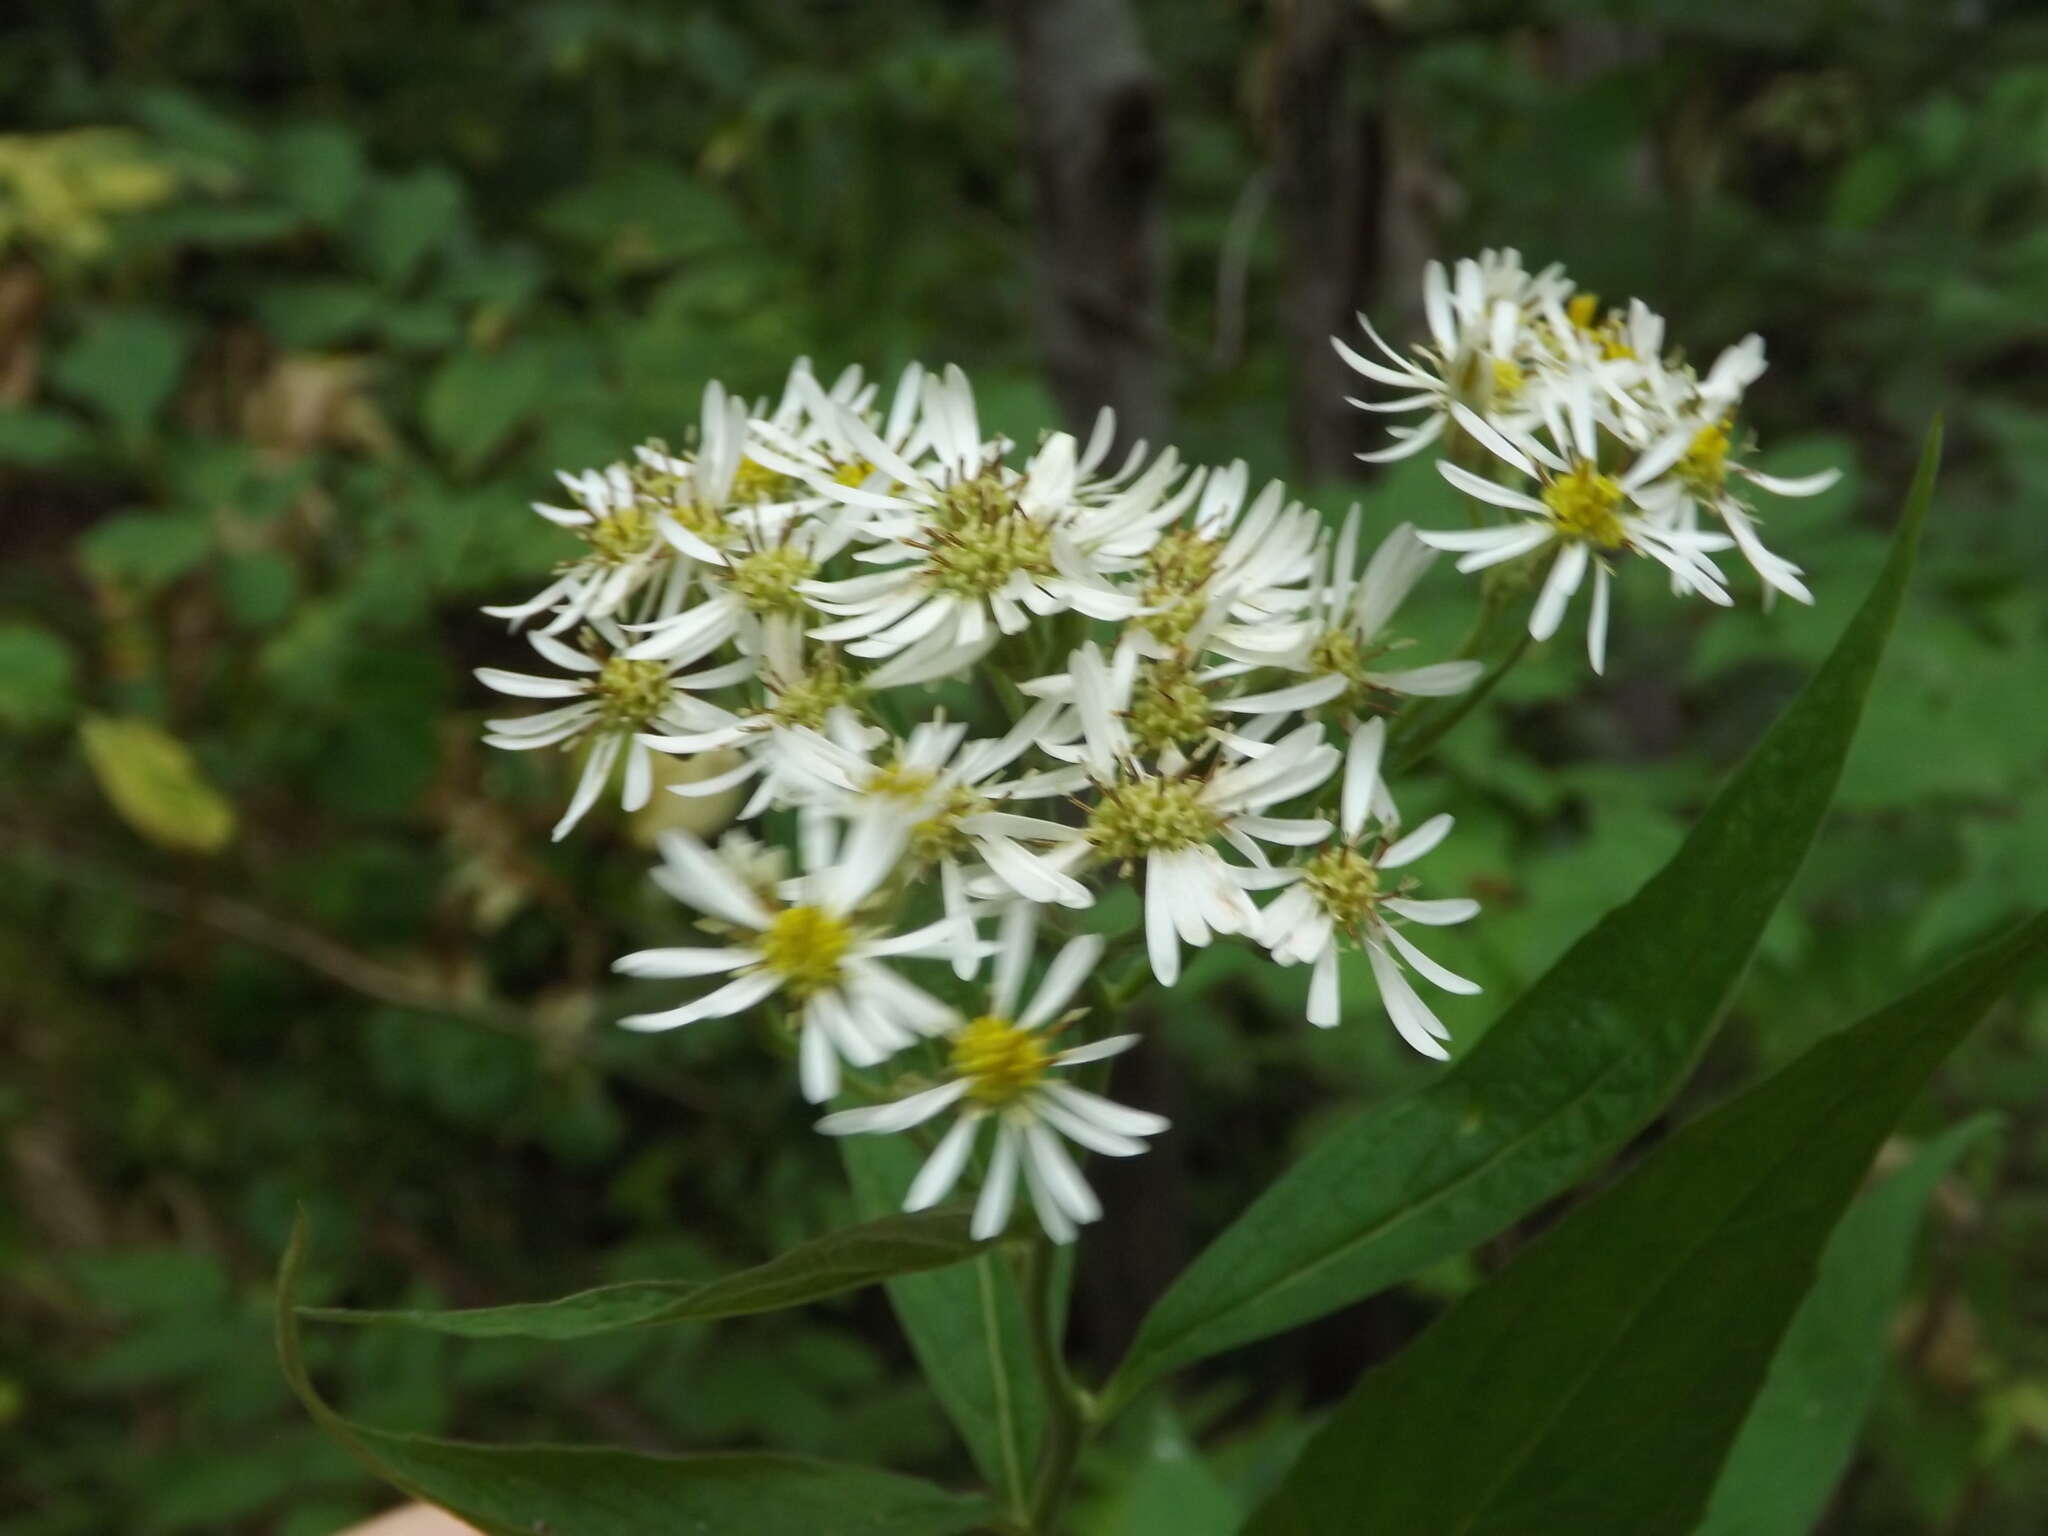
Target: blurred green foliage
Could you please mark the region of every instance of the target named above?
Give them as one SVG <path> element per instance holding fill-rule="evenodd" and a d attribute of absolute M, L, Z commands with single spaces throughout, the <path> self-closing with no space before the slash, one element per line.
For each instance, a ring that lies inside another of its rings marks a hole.
<path fill-rule="evenodd" d="M 292 1406 L 266 1341 L 269 1270 L 301 1203 L 318 1234 L 309 1300 L 484 1305 L 619 1279 L 735 1269 L 848 1217 L 837 1169 L 774 1064 L 731 1028 L 622 1040 L 610 956 L 673 932 L 629 825 L 550 848 L 561 764 L 475 745 L 485 702 L 465 669 L 512 653 L 476 605 L 529 591 L 559 548 L 523 503 L 649 434 L 682 435 L 706 376 L 766 391 L 796 353 L 888 370 L 913 357 L 969 366 L 990 419 L 1026 437 L 1051 420 L 1029 333 L 1030 196 L 999 33 L 968 4 L 373 3 L 351 6 L 105 0 L 0 23 L 0 817 L 0 1123 L 11 1193 L 0 1209 L 0 1519 L 22 1536 L 241 1531 L 321 1536 L 381 1498 Z M 1808 567 L 1821 604 L 1712 616 L 1625 591 L 1610 678 L 1591 682 L 1569 642 L 1524 668 L 1403 801 L 1462 816 L 1439 861 L 1490 910 L 1445 958 L 1489 987 L 1449 1022 L 1466 1039 L 1673 847 L 1690 813 L 1831 640 L 1872 573 L 1925 417 L 1946 410 L 1953 445 L 1916 589 L 1833 819 L 1696 1089 L 1694 1104 L 1853 1018 L 2041 895 L 2048 830 L 2048 22 L 2021 6 L 1609 0 L 1596 7 L 1417 0 L 1373 7 L 1357 90 L 1417 157 L 1446 254 L 1502 242 L 1664 309 L 1697 355 L 1760 328 L 1775 364 L 1753 399 L 1774 468 L 1849 467 L 1835 493 L 1776 509 L 1772 540 Z M 956 1476 L 964 1466 L 876 1295 L 809 1312 L 554 1349 L 322 1331 L 313 1342 L 346 1410 L 373 1423 L 479 1435 L 801 1449 Z M 1957 1057 L 1925 1124 L 1989 1105 L 2010 1117 L 1997 1166 L 1946 1186 L 1869 1443 L 1835 1512 L 1836 1531 L 2024 1533 L 2048 1504 L 2048 1002 L 2031 996 Z M 1168 101 L 1169 336 L 1185 451 L 1286 472 L 1275 232 L 1251 240 L 1243 347 L 1219 359 L 1218 262 L 1262 151 L 1274 6 L 1141 4 Z M 1424 1080 L 1370 1016 L 1328 1035 L 1299 1028 L 1299 977 L 1218 949 L 1200 962 L 1211 1006 L 1178 1012 L 1172 1079 L 1142 1086 L 1183 1128 L 1144 1186 L 1185 1258 L 1345 1103 Z M 1217 1363 L 1184 1401 L 1131 1416 L 1135 1477 L 1100 1487 L 1087 1519 L 1101 1533 L 1228 1528 L 1330 1397 L 1497 1255 L 1483 1252 L 1392 1303 Z M 1427 523 L 1445 493 L 1412 468 L 1324 498 Z M 1134 1300 L 1084 1288 L 1075 1303 L 1082 1347 L 1111 1348 Z M 1446 573 L 1420 595 L 1417 631 L 1454 634 L 1467 593 Z M 107 775 L 107 733 L 144 748 L 147 772 Z M 1396 318 L 1414 293 L 1404 270 L 1376 298 Z"/>

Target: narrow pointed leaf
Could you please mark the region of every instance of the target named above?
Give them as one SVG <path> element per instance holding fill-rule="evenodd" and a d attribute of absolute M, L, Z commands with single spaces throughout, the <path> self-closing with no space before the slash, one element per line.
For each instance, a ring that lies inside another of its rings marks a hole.
<path fill-rule="evenodd" d="M 967 1216 L 955 1211 L 891 1215 L 806 1242 L 762 1265 L 717 1280 L 631 1282 L 584 1291 L 554 1301 L 462 1310 L 380 1310 L 304 1309 L 306 1317 L 325 1322 L 403 1326 L 469 1337 L 517 1337 L 563 1340 L 626 1329 L 744 1315 L 800 1305 L 897 1276 L 959 1263 L 986 1249 L 969 1236 Z"/>
<path fill-rule="evenodd" d="M 982 1474 L 1013 1512 L 1025 1508 L 1044 1419 L 1044 1404 L 1033 1374 L 1015 1270 L 1001 1252 L 989 1247 L 971 1261 L 945 1269 L 896 1277 L 886 1283 L 891 1302 L 927 1381 L 956 1426 Z M 840 1146 L 858 1207 L 870 1215 L 896 1209 L 919 1164 L 917 1149 L 897 1137 L 847 1137 Z"/>
<path fill-rule="evenodd" d="M 1674 858 L 1629 901 L 1607 915 L 1497 1021 L 1476 1047 L 1429 1090 L 1368 1109 L 1336 1130 L 1283 1175 L 1180 1276 L 1148 1316 L 1106 1395 L 1112 1410 L 1161 1373 L 1331 1312 L 1483 1240 L 1567 1188 L 1625 1143 L 1672 1097 L 1711 1036 L 1772 912 L 1799 868 L 1825 814 L 1908 580 L 1939 457 L 1939 427 L 1929 438 L 1885 570 L 1827 660 L 1712 802 Z"/>
<path fill-rule="evenodd" d="M 1620 1182 L 1568 1216 L 1387 1365 L 1368 1374 L 1317 1435 L 1248 1528 L 1253 1536 L 1313 1536 L 1322 1532 L 1427 1532 L 1434 1536 L 1523 1536 L 1532 1532 L 1627 1532 L 1631 1536 L 1683 1536 L 1692 1531 L 1787 1326 L 1811 1285 L 1820 1252 L 1888 1131 L 1944 1057 L 2029 963 L 2048 953 L 2048 917 L 2038 917 L 1884 1010 L 1814 1048 L 1777 1075 L 1674 1135 Z"/>
<path fill-rule="evenodd" d="M 715 1536 L 869 1536 L 884 1531 L 903 1536 L 949 1536 L 985 1526 L 990 1514 L 986 1501 L 955 1496 L 929 1483 L 879 1470 L 785 1455 L 741 1454 L 658 1456 L 605 1448 L 480 1445 L 384 1431 L 344 1419 L 317 1394 L 303 1362 L 293 1301 L 304 1246 L 303 1221 L 293 1237 L 280 1271 L 277 1321 L 279 1357 L 288 1380 L 314 1419 L 372 1472 L 416 1499 L 444 1508 L 491 1536 L 672 1536 L 681 1531 Z"/>
<path fill-rule="evenodd" d="M 1859 1199 L 1839 1224 L 1823 1255 L 1815 1283 L 1795 1315 L 1718 1480 L 1697 1536 L 1803 1536 L 1814 1529 L 1855 1449 L 1858 1434 L 1886 1368 L 1888 1331 L 1907 1279 L 1922 1213 L 1934 1188 L 1964 1152 L 1997 1127 L 1996 1117 L 1981 1115 L 1931 1141 L 1906 1165 Z"/>

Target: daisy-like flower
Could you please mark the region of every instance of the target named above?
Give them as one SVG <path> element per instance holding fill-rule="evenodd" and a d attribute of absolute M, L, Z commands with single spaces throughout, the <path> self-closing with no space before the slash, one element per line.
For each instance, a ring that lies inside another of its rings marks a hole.
<path fill-rule="evenodd" d="M 1282 482 L 1271 480 L 1246 510 L 1248 471 L 1242 460 L 1209 472 L 1188 520 L 1165 529 L 1145 552 L 1138 570 L 1137 596 L 1143 607 L 1128 629 L 1136 644 L 1149 655 L 1165 658 L 1182 647 L 1200 647 L 1222 623 L 1252 629 L 1298 608 L 1305 598 L 1299 588 L 1312 572 L 1320 520 L 1315 512 L 1287 498 Z"/>
<path fill-rule="evenodd" d="M 1245 761 L 1213 765 L 1202 771 L 1157 772 L 1140 765 L 1128 722 L 1116 706 L 1116 686 L 1099 648 L 1091 644 L 1077 652 L 1071 665 L 1073 718 L 1082 738 L 1079 756 L 1095 787 L 1081 827 L 1059 829 L 1073 863 L 1091 857 L 1126 867 L 1143 866 L 1147 950 L 1154 974 L 1167 987 L 1180 977 L 1180 944 L 1203 948 L 1214 935 L 1250 932 L 1259 918 L 1247 892 L 1271 883 L 1272 869 L 1260 841 L 1296 847 L 1318 841 L 1331 830 L 1327 820 L 1273 817 L 1265 812 L 1322 785 L 1341 761 L 1319 724 L 1306 724 Z M 1249 860 L 1249 867 L 1229 864 L 1214 846 L 1219 839 Z"/>
<path fill-rule="evenodd" d="M 901 1132 L 953 1110 L 957 1115 L 915 1176 L 904 1201 L 904 1210 L 924 1210 L 946 1197 L 957 1185 L 986 1123 L 994 1125 L 993 1147 L 969 1228 L 976 1239 L 996 1238 L 1008 1227 L 1020 1177 L 1047 1236 L 1063 1244 L 1101 1214 L 1100 1203 L 1063 1143 L 1112 1156 L 1133 1156 L 1147 1149 L 1142 1139 L 1169 1129 L 1164 1117 L 1120 1105 L 1059 1078 L 1058 1071 L 1115 1056 L 1138 1042 L 1129 1034 L 1061 1049 L 1054 1043 L 1063 1010 L 1100 958 L 1102 939 L 1090 934 L 1070 940 L 1056 956 L 1027 1008 L 1017 1011 L 1034 938 L 1033 908 L 1020 902 L 1006 910 L 998 949 L 989 1012 L 957 1026 L 949 1036 L 946 1081 L 889 1104 L 839 1111 L 821 1119 L 818 1129 L 832 1135 Z"/>
<path fill-rule="evenodd" d="M 1765 371 L 1763 340 L 1754 334 L 1722 352 L 1704 380 L 1688 390 L 1680 408 L 1623 419 L 1638 437 L 1655 432 L 1680 449 L 1664 479 L 1644 492 L 1644 504 L 1664 510 L 1676 527 L 1691 530 L 1702 515 L 1717 520 L 1764 585 L 1766 600 L 1779 593 L 1805 604 L 1814 601 L 1799 566 L 1764 546 L 1754 507 L 1738 486 L 1750 487 L 1774 495 L 1799 498 L 1821 494 L 1838 482 L 1840 470 L 1831 469 L 1800 477 L 1777 477 L 1759 470 L 1747 461 L 1754 444 L 1737 439 L 1736 417 L 1744 389 Z M 1679 389 L 1666 382 L 1656 391 L 1661 398 L 1679 394 Z M 1657 454 L 1662 443 L 1650 443 L 1644 451 Z"/>
<path fill-rule="evenodd" d="M 1478 903 L 1464 898 L 1425 900 L 1409 895 L 1410 883 L 1392 885 L 1385 876 L 1419 859 L 1442 841 L 1454 824 L 1450 815 L 1436 815 L 1397 840 L 1383 827 L 1373 839 L 1362 841 L 1378 794 L 1379 766 L 1385 744 L 1385 721 L 1376 718 L 1357 729 L 1348 755 L 1340 815 L 1341 835 L 1286 872 L 1290 883 L 1263 911 L 1255 936 L 1282 965 L 1308 964 L 1313 967 L 1306 1015 L 1310 1023 L 1327 1028 L 1340 1022 L 1339 954 L 1345 946 L 1364 950 L 1385 1009 L 1402 1038 L 1419 1053 L 1443 1060 L 1449 1033 L 1408 981 L 1402 963 L 1445 991 L 1474 994 L 1480 987 L 1441 966 L 1415 946 L 1391 918 L 1429 926 L 1462 923 L 1478 913 Z"/>
<path fill-rule="evenodd" d="M 1405 668 L 1387 668 L 1385 661 L 1404 644 L 1389 633 L 1394 615 L 1437 556 L 1406 523 L 1387 534 L 1360 572 L 1358 565 L 1359 508 L 1352 506 L 1336 538 L 1319 548 L 1305 612 L 1294 620 L 1227 626 L 1215 636 L 1215 649 L 1235 662 L 1234 672 L 1265 666 L 1308 675 L 1310 682 L 1272 694 L 1268 709 L 1310 708 L 1330 704 L 1353 719 L 1383 709 L 1398 696 L 1441 697 L 1465 691 L 1483 674 L 1482 662 L 1455 660 Z"/>
<path fill-rule="evenodd" d="M 1671 439 L 1638 456 L 1624 469 L 1612 474 L 1600 466 L 1598 432 L 1589 397 L 1580 390 L 1565 397 L 1563 415 L 1547 400 L 1542 438 L 1534 430 L 1494 427 L 1460 404 L 1452 407 L 1458 425 L 1502 461 L 1536 483 L 1533 492 L 1504 485 L 1444 460 L 1437 468 L 1454 486 L 1477 499 L 1523 515 L 1507 524 L 1470 530 L 1424 531 L 1417 536 L 1430 547 L 1460 553 L 1457 569 L 1468 572 L 1554 547 L 1555 557 L 1532 611 L 1528 633 L 1541 642 L 1555 633 L 1590 567 L 1594 578 L 1588 633 L 1588 655 L 1594 672 L 1604 671 L 1610 592 L 1609 558 L 1625 551 L 1654 559 L 1685 589 L 1724 607 L 1732 603 L 1720 572 L 1707 557 L 1732 545 L 1728 536 L 1684 529 L 1641 500 L 1683 452 L 1684 443 Z"/>
<path fill-rule="evenodd" d="M 963 948 L 977 955 L 984 952 L 970 924 L 949 917 L 904 934 L 887 935 L 869 925 L 860 909 L 894 870 L 905 838 L 901 825 L 875 816 L 851 822 L 842 845 L 829 818 L 813 814 L 800 824 L 804 874 L 785 884 L 779 900 L 768 900 L 699 840 L 680 830 L 662 834 L 663 863 L 653 877 L 670 896 L 732 930 L 734 942 L 719 948 L 664 948 L 634 952 L 614 961 L 615 971 L 647 978 L 731 977 L 709 993 L 672 1009 L 624 1017 L 622 1027 L 643 1031 L 670 1030 L 702 1019 L 736 1015 L 776 995 L 785 1000 L 796 1033 L 800 1087 L 807 1101 L 825 1103 L 838 1093 L 842 1062 L 872 1067 L 915 1039 L 944 1032 L 955 1021 L 952 1011 L 881 962 L 892 959 L 952 960 Z"/>
<path fill-rule="evenodd" d="M 1390 427 L 1391 446 L 1358 455 L 1370 463 L 1413 457 L 1443 436 L 1455 403 L 1486 416 L 1517 406 L 1541 339 L 1534 322 L 1571 292 L 1571 284 L 1556 264 L 1532 275 L 1523 268 L 1519 253 L 1509 248 L 1458 261 L 1454 275 L 1434 260 L 1425 267 L 1422 302 L 1430 340 L 1407 355 L 1390 346 L 1362 312 L 1358 318 L 1379 358 L 1364 355 L 1333 336 L 1332 345 L 1347 365 L 1375 383 L 1403 392 L 1386 401 L 1347 400 L 1354 408 L 1379 413 L 1421 413 L 1420 425 Z"/>
<path fill-rule="evenodd" d="M 533 597 L 519 604 L 484 607 L 485 614 L 507 619 L 516 627 L 546 611 L 555 610 L 544 632 L 555 635 L 585 620 L 608 618 L 656 579 L 674 580 L 670 548 L 660 535 L 661 512 L 643 496 L 632 471 L 622 463 L 603 469 L 557 475 L 575 503 L 569 508 L 535 501 L 531 508 L 543 518 L 574 533 L 587 546 L 583 556 L 560 567 L 555 578 Z"/>
<path fill-rule="evenodd" d="M 921 724 L 882 762 L 875 761 L 870 743 L 850 744 L 801 727 L 777 733 L 768 748 L 785 759 L 782 781 L 789 797 L 849 816 L 870 814 L 896 818 L 908 827 L 907 857 L 920 869 L 937 868 L 946 913 L 965 918 L 971 911 L 970 897 L 1014 899 L 1079 908 L 1092 904 L 1092 893 L 1033 845 L 1070 837 L 1071 829 L 1046 819 L 1018 815 L 1007 806 L 1071 793 L 1086 783 L 1078 768 L 1031 775 L 1005 782 L 998 777 L 1039 740 L 1060 710 L 1056 702 L 1033 706 L 1004 737 L 966 741 L 966 726 L 939 718 Z"/>
<path fill-rule="evenodd" d="M 1138 600 L 1112 585 L 1108 572 L 1134 557 L 1180 509 L 1163 491 L 1178 467 L 1170 458 L 1121 492 L 1107 496 L 1082 483 L 1083 464 L 1074 437 L 1060 432 L 1048 438 L 1019 474 L 1002 464 L 1003 443 L 981 441 L 967 379 L 952 367 L 941 380 L 925 380 L 924 431 L 934 450 L 933 465 L 913 464 L 869 433 L 861 443 L 865 458 L 892 482 L 885 491 L 818 480 L 816 490 L 868 513 L 863 535 L 878 541 L 854 558 L 889 569 L 805 588 L 815 608 L 839 618 L 813 631 L 815 638 L 846 643 L 850 655 L 881 658 L 904 653 L 943 658 L 957 671 L 985 653 L 1000 634 L 1016 634 L 1037 618 L 1075 610 L 1091 618 L 1120 621 L 1138 612 Z M 849 417 L 849 435 L 862 437 Z"/>
<path fill-rule="evenodd" d="M 626 654 L 625 636 L 607 620 L 593 620 L 588 629 L 591 644 L 610 648 L 609 656 L 582 651 L 547 633 L 534 631 L 527 638 L 540 655 L 569 675 L 550 677 L 491 668 L 476 669 L 477 679 L 499 693 L 526 698 L 570 701 L 537 715 L 487 721 L 486 743 L 509 750 L 528 750 L 586 741 L 590 747 L 566 812 L 553 830 L 552 839 L 560 841 L 592 807 L 623 756 L 621 807 L 630 813 L 643 807 L 653 792 L 652 752 L 675 750 L 665 742 L 669 734 L 689 728 L 694 690 L 720 688 L 751 677 L 755 663 L 747 657 L 686 673 L 679 670 L 700 660 L 709 646 L 685 651 L 662 660 L 636 660 Z"/>
<path fill-rule="evenodd" d="M 636 659 L 657 659 L 717 646 L 740 636 L 757 648 L 759 623 L 773 615 L 808 618 L 810 610 L 803 591 L 823 565 L 843 548 L 853 534 L 847 518 L 807 520 L 784 529 L 779 537 L 760 543 L 748 536 L 721 549 L 704 549 L 698 574 L 700 599 L 667 616 L 636 627 L 645 633 L 628 653 Z"/>

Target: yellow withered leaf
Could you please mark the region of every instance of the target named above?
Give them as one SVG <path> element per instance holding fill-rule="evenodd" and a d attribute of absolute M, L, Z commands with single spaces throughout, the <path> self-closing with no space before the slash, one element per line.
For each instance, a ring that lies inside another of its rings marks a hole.
<path fill-rule="evenodd" d="M 187 746 L 148 720 L 89 716 L 80 725 L 81 741 L 89 763 L 101 787 L 123 819 L 140 835 L 162 847 L 206 853 L 218 852 L 232 839 L 236 819 L 231 803 L 203 777 Z"/>

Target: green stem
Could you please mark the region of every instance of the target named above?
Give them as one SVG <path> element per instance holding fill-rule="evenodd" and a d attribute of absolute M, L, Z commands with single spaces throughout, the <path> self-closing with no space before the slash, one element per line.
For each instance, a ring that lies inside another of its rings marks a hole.
<path fill-rule="evenodd" d="M 1050 1536 L 1055 1531 L 1070 1490 L 1092 1416 L 1088 1396 L 1075 1385 L 1067 1369 L 1055 1320 L 1059 1270 L 1054 1244 L 1042 1235 L 1034 1238 L 1025 1257 L 1022 1284 L 1025 1321 L 1034 1371 L 1045 1404 L 1045 1422 L 1026 1524 L 1033 1536 Z"/>
<path fill-rule="evenodd" d="M 1531 643 L 1531 638 L 1525 627 L 1509 649 L 1480 680 L 1448 709 L 1428 718 L 1418 731 L 1402 742 L 1393 762 L 1393 772 L 1404 772 L 1422 758 L 1453 728 L 1485 699 L 1521 659 Z"/>

